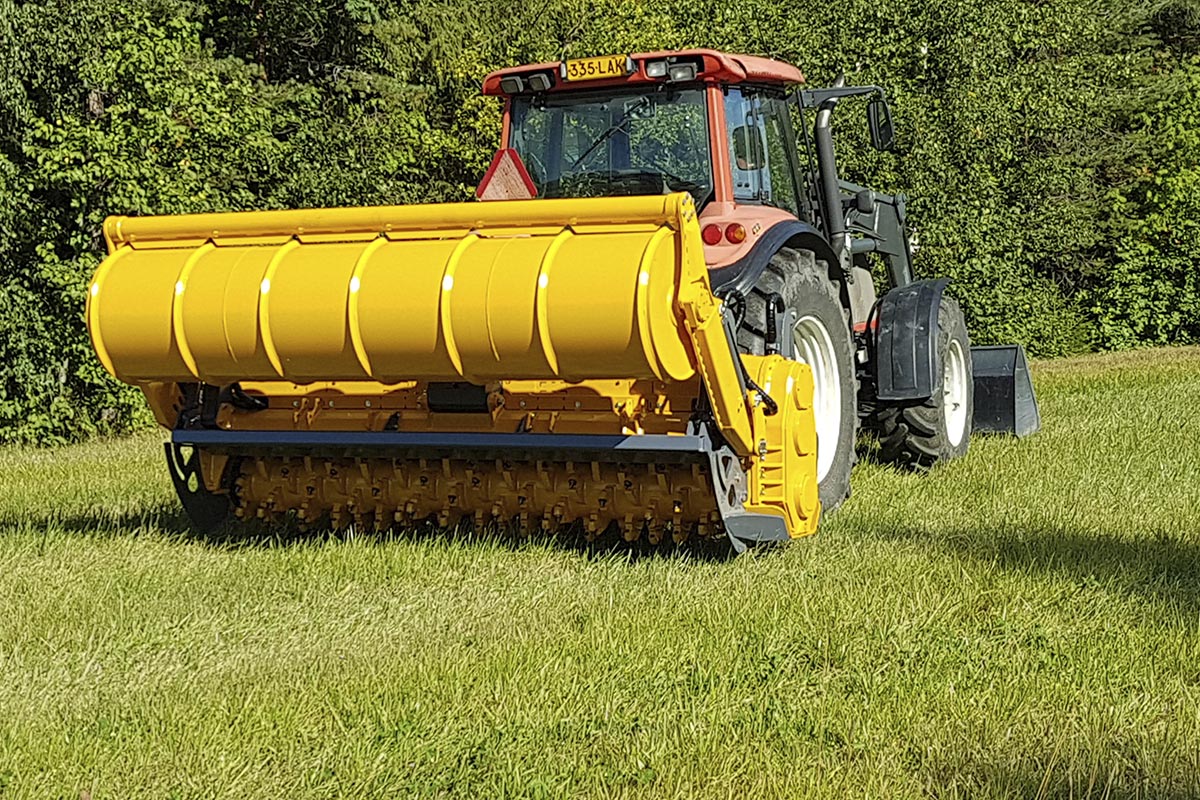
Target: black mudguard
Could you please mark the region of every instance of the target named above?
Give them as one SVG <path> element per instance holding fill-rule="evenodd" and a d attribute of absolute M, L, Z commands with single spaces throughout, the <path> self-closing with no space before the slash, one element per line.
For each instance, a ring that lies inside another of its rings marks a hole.
<path fill-rule="evenodd" d="M 873 317 L 876 328 L 873 359 L 876 381 L 876 398 L 882 402 L 926 401 L 933 392 L 937 374 L 941 367 L 937 360 L 938 310 L 948 279 L 920 280 L 891 290 L 878 301 Z"/>

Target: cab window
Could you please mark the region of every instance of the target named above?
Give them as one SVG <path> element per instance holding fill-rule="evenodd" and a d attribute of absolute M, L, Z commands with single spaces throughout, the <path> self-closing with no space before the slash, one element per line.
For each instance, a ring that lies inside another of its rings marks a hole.
<path fill-rule="evenodd" d="M 799 207 L 792 166 L 795 150 L 788 122 L 789 111 L 784 98 L 762 91 L 740 87 L 727 87 L 725 97 L 727 135 L 735 198 L 738 202 L 761 203 L 782 208 L 798 215 Z"/>
<path fill-rule="evenodd" d="M 513 98 L 510 144 L 521 155 L 541 198 L 660 194 L 679 191 L 690 192 L 699 207 L 713 195 L 706 99 L 702 88 L 654 88 L 618 93 L 567 93 Z"/>

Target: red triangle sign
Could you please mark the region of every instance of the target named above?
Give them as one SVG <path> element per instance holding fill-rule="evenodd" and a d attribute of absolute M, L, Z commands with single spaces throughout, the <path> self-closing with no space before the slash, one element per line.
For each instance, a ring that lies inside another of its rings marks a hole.
<path fill-rule="evenodd" d="M 480 182 L 476 190 L 477 199 L 486 201 L 497 200 L 531 199 L 537 196 L 537 189 L 519 155 L 514 149 L 507 148 L 496 151 L 489 168 Z"/>

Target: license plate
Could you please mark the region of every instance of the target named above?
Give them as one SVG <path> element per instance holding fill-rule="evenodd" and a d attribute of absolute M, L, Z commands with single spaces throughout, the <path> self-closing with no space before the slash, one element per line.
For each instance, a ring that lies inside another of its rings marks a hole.
<path fill-rule="evenodd" d="M 622 77 L 630 73 L 630 63 L 627 55 L 615 55 L 567 60 L 564 65 L 564 76 L 567 81 L 584 81 L 618 77 Z"/>

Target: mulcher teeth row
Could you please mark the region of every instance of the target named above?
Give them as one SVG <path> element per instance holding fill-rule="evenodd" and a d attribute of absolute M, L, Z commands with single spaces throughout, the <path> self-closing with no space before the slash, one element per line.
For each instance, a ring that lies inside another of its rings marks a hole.
<path fill-rule="evenodd" d="M 596 462 L 554 462 L 472 461 L 461 459 L 339 459 L 279 457 L 244 461 L 236 483 L 237 517 L 272 521 L 292 512 L 303 527 L 325 522 L 332 527 L 382 530 L 431 522 L 445 529 L 469 521 L 479 530 L 492 526 L 511 527 L 523 533 L 542 531 L 552 533 L 578 525 L 589 540 L 616 526 L 628 542 L 645 536 L 652 545 L 669 538 L 679 544 L 690 537 L 713 538 L 723 535 L 706 468 L 701 465 L 615 464 Z"/>

